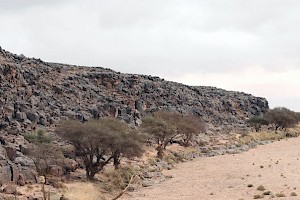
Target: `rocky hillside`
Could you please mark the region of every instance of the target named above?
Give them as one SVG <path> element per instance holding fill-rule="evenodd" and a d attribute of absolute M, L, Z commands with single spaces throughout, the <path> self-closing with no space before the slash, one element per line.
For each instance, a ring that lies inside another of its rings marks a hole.
<path fill-rule="evenodd" d="M 199 87 L 189 86 L 178 83 L 167 81 L 158 77 L 132 74 L 124 74 L 100 67 L 86 67 L 44 62 L 40 59 L 28 58 L 22 55 L 15 55 L 0 48 L 0 129 L 1 133 L 0 158 L 0 164 L 2 168 L 2 177 L 6 174 L 2 181 L 12 180 L 16 182 L 24 180 L 36 181 L 32 170 L 33 162 L 23 155 L 22 148 L 26 147 L 26 142 L 22 136 L 25 132 L 29 132 L 39 127 L 52 127 L 62 119 L 69 118 L 83 120 L 105 116 L 113 116 L 118 117 L 133 125 L 139 125 L 143 114 L 158 110 L 177 111 L 183 113 L 201 115 L 208 125 L 207 132 L 212 133 L 237 128 L 241 129 L 245 128 L 245 118 L 264 113 L 269 108 L 266 99 L 239 92 L 227 91 L 212 87 Z"/>

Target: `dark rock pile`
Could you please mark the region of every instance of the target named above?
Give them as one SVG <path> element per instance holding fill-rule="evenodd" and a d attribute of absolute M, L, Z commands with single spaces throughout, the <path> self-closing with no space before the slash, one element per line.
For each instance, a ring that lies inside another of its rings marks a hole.
<path fill-rule="evenodd" d="M 227 91 L 212 87 L 194 87 L 164 80 L 158 77 L 130 74 L 124 74 L 100 67 L 86 67 L 44 62 L 40 59 L 28 58 L 22 55 L 15 55 L 0 48 L 0 143 L 0 166 L 2 166 L 0 173 L 5 174 L 5 178 L 0 178 L 2 182 L 10 181 L 19 182 L 34 181 L 33 162 L 23 154 L 23 149 L 27 148 L 28 144 L 22 136 L 25 132 L 30 132 L 40 127 L 48 128 L 55 126 L 61 119 L 78 119 L 83 121 L 104 116 L 115 116 L 133 125 L 139 125 L 144 114 L 158 110 L 176 111 L 187 114 L 193 114 L 201 116 L 208 125 L 207 132 L 214 132 L 245 128 L 245 119 L 254 115 L 260 115 L 268 109 L 268 103 L 266 99 L 239 92 Z M 15 167 L 19 172 L 14 172 Z"/>

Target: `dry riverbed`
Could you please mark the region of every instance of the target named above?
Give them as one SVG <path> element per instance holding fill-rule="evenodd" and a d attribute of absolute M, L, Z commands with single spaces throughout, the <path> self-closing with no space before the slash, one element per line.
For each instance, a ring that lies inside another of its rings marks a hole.
<path fill-rule="evenodd" d="M 135 192 L 129 192 L 119 199 L 126 200 L 193 200 L 199 199 L 204 200 L 236 200 L 260 198 L 268 199 L 272 197 L 275 199 L 300 199 L 300 137 L 280 141 L 265 145 L 258 146 L 257 148 L 238 154 L 231 154 L 212 157 L 205 157 L 197 158 L 192 161 L 179 164 L 173 169 L 164 171 L 164 174 L 173 176 L 173 178 L 148 188 L 143 188 Z M 264 186 L 259 188 L 264 190 L 258 190 L 258 186 Z M 277 197 L 279 196 L 287 196 L 285 197 Z"/>

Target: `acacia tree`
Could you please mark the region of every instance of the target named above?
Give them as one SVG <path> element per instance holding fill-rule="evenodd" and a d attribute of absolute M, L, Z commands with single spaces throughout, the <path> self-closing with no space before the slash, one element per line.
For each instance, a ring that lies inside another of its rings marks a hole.
<path fill-rule="evenodd" d="M 170 142 L 177 134 L 176 127 L 173 125 L 169 123 L 160 116 L 158 115 L 151 115 L 153 116 L 148 116 L 143 119 L 142 122 L 142 129 L 147 133 L 156 141 L 157 147 L 156 146 L 157 154 L 158 159 L 162 159 L 164 154 L 164 150 L 166 147 Z"/>
<path fill-rule="evenodd" d="M 140 134 L 135 132 L 135 130 L 130 130 L 133 132 L 129 132 L 124 134 L 120 134 L 116 140 L 115 147 L 113 153 L 113 162 L 115 169 L 119 169 L 120 162 L 123 157 L 129 158 L 142 156 L 143 152 L 144 152 L 143 148 L 141 144 L 144 143 L 144 136 Z"/>
<path fill-rule="evenodd" d="M 271 123 L 275 125 L 275 131 L 276 131 L 280 128 L 284 129 L 295 126 L 298 122 L 297 116 L 296 113 L 286 108 L 282 107 L 277 107 L 275 108 L 270 110 L 266 113 L 265 118 Z"/>
<path fill-rule="evenodd" d="M 248 120 L 247 121 L 247 122 L 250 126 L 255 128 L 256 132 L 260 131 L 262 127 L 262 126 L 267 125 L 270 123 L 266 118 L 262 117 L 259 117 L 255 116 L 253 117 Z"/>
<path fill-rule="evenodd" d="M 179 143 L 185 147 L 189 146 L 192 140 L 193 136 L 194 136 L 205 130 L 205 125 L 201 118 L 193 115 L 185 115 L 175 112 L 158 111 L 154 113 L 154 116 L 158 117 L 164 120 L 170 125 L 176 128 L 176 136 L 180 136 L 183 141 Z"/>
<path fill-rule="evenodd" d="M 175 121 L 176 125 L 177 133 L 180 134 L 183 140 L 182 145 L 186 147 L 190 146 L 193 136 L 197 135 L 201 132 L 204 132 L 205 130 L 205 125 L 203 121 L 199 117 L 195 116 L 183 116 L 183 115 L 177 118 L 176 117 L 177 121 Z"/>
<path fill-rule="evenodd" d="M 179 113 L 162 111 L 159 111 L 152 114 L 154 115 L 146 117 L 143 121 L 142 126 L 143 130 L 151 135 L 157 143 L 157 157 L 161 159 L 163 156 L 163 152 L 167 145 L 177 136 L 182 137 L 183 141 L 181 144 L 186 147 L 190 145 L 193 136 L 205 130 L 205 125 L 201 118 L 194 116 L 185 116 Z"/>
<path fill-rule="evenodd" d="M 144 135 L 139 133 L 136 129 L 128 127 L 128 125 L 115 118 L 104 118 L 100 120 L 99 119 L 98 123 L 101 123 L 103 127 L 107 128 L 109 133 L 111 136 L 111 140 L 109 140 L 107 145 L 108 145 L 113 157 L 113 162 L 115 169 L 118 169 L 120 164 L 120 160 L 124 157 L 130 158 L 134 157 L 138 157 L 142 155 L 144 151 L 142 145 L 144 143 L 144 139 L 145 139 Z"/>
<path fill-rule="evenodd" d="M 98 120 L 91 120 L 87 122 L 83 123 L 76 121 L 64 121 L 58 126 L 57 131 L 61 136 L 63 138 L 73 144 L 75 148 L 76 154 L 82 158 L 85 166 L 86 174 L 87 178 L 90 180 L 94 179 L 95 174 L 102 170 L 111 160 L 114 160 L 115 166 L 117 168 L 120 162 L 120 158 L 123 156 L 129 157 L 140 156 L 142 153 L 142 147 L 140 141 L 130 143 L 130 147 L 125 141 L 125 135 L 135 134 L 134 132 L 130 133 L 128 126 L 124 123 L 119 120 L 112 118 L 106 117 L 108 118 L 102 118 Z"/>

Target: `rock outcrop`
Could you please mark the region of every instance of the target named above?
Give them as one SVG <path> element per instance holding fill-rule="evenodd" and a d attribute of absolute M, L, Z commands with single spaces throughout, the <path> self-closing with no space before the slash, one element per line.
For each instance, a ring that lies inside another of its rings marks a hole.
<path fill-rule="evenodd" d="M 56 125 L 61 119 L 78 119 L 83 121 L 104 116 L 115 116 L 133 125 L 139 125 L 143 114 L 159 110 L 175 111 L 187 114 L 193 114 L 201 116 L 208 125 L 208 132 L 220 132 L 228 130 L 246 128 L 245 119 L 254 115 L 260 115 L 268 109 L 268 103 L 266 99 L 239 92 L 227 91 L 212 87 L 196 87 L 168 81 L 157 77 L 132 74 L 123 74 L 109 69 L 98 67 L 86 67 L 44 62 L 40 59 L 28 58 L 22 55 L 15 55 L 0 48 L 0 143 L 0 165 L 2 174 L 8 175 L 0 181 L 11 180 L 17 182 L 20 178 L 24 181 L 34 181 L 33 162 L 23 154 L 22 149 L 26 149 L 27 144 L 22 135 L 27 132 L 33 131 L 39 127 L 50 128 Z M 14 172 L 14 168 L 18 169 L 20 173 Z"/>

